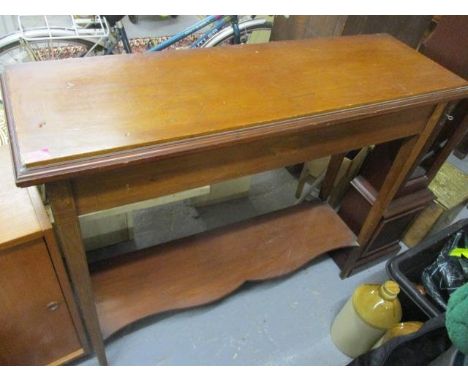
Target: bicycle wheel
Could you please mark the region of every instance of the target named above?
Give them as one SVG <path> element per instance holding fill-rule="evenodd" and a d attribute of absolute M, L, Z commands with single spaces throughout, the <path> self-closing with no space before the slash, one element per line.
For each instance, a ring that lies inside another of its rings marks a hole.
<path fill-rule="evenodd" d="M 28 41 L 28 48 L 24 45 L 19 38 L 15 39 L 0 47 L 0 73 L 2 73 L 6 65 L 32 61 L 36 59 L 32 58 L 36 56 L 38 60 L 52 60 L 84 56 L 95 44 L 93 41 L 82 39 L 63 39 Z M 88 55 L 93 55 L 102 54 L 103 50 L 103 46 L 99 45 Z"/>
<path fill-rule="evenodd" d="M 22 44 L 19 35 L 10 35 L 3 39 L 3 44 L 0 48 L 0 75 L 6 65 L 33 61 L 33 54 L 40 60 L 61 59 L 75 57 L 81 57 L 87 53 L 96 43 L 83 39 L 56 39 L 47 41 L 43 40 L 29 42 L 28 45 L 32 52 L 28 52 L 27 48 Z M 3 96 L 0 91 L 0 145 L 8 143 L 8 135 L 3 113 Z M 91 55 L 101 54 L 105 51 L 102 45 L 97 45 Z"/>
<path fill-rule="evenodd" d="M 8 144 L 8 136 L 6 124 L 6 119 L 3 108 L 3 104 L 0 100 L 0 146 Z"/>
<path fill-rule="evenodd" d="M 262 31 L 271 32 L 272 26 L 272 22 L 268 21 L 264 19 L 255 19 L 239 23 L 240 36 L 241 44 L 247 43 L 253 32 Z M 208 40 L 202 45 L 203 48 L 230 44 L 234 44 L 234 31 L 231 25 L 225 28 L 216 34 Z"/>

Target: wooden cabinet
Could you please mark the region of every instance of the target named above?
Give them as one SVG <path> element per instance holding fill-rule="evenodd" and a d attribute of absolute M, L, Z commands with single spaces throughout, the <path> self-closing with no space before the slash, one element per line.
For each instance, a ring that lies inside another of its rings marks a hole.
<path fill-rule="evenodd" d="M 41 365 L 53 363 L 82 353 L 80 344 L 65 300 L 58 281 L 44 240 L 37 239 L 30 242 L 2 251 L 0 255 L 0 299 L 2 307 L 0 318 L 0 365 Z"/>
<path fill-rule="evenodd" d="M 364 265 L 370 261 L 393 253 L 397 253 L 399 249 L 398 240 L 402 238 L 408 226 L 421 211 L 426 211 L 416 219 L 425 222 L 424 226 L 435 219 L 442 213 L 442 209 L 435 208 L 428 186 L 455 147 L 468 132 L 468 98 L 460 101 L 450 103 L 436 126 L 437 133 L 429 142 L 418 162 L 418 165 L 410 178 L 398 192 L 386 211 L 381 221 L 372 234 L 372 238 L 356 262 L 356 267 Z M 343 199 L 339 214 L 355 233 L 359 230 L 371 205 L 375 199 L 372 195 L 381 188 L 387 171 L 391 166 L 398 149 L 398 142 L 390 142 L 379 146 L 368 156 L 359 176 L 353 180 L 352 185 Z M 464 78 L 468 78 L 468 50 L 459 48 L 468 44 L 468 16 L 443 16 L 432 34 L 422 42 L 421 51 L 428 57 Z M 346 251 L 342 251 L 332 256 L 341 268 L 345 265 Z M 419 235 L 411 231 L 404 242 L 414 244 L 418 239 Z M 394 216 L 392 205 L 400 206 L 400 214 Z"/>
<path fill-rule="evenodd" d="M 7 147 L 0 147 L 0 172 L 2 176 L 0 187 L 0 343 L 0 365 L 35 365 L 62 364 L 83 354 L 82 342 L 84 337 L 79 317 L 72 296 L 64 268 L 51 227 L 40 200 L 39 194 L 35 188 L 25 189 L 15 188 L 13 174 Z"/>
<path fill-rule="evenodd" d="M 432 193 L 422 183 L 419 176 L 408 182 L 397 197 L 390 203 L 372 234 L 371 238 L 353 268 L 360 268 L 386 256 L 396 254 L 400 249 L 399 242 L 407 227 L 418 213 L 424 209 L 433 199 Z M 376 201 L 378 192 L 366 178 L 361 175 L 351 181 L 351 186 L 344 197 L 338 214 L 353 232 L 359 232 L 370 210 Z M 339 267 L 343 269 L 350 251 L 346 249 L 332 254 L 333 259 Z"/>
<path fill-rule="evenodd" d="M 399 242 L 407 227 L 418 213 L 424 209 L 433 200 L 433 195 L 428 189 L 428 179 L 423 169 L 417 166 L 403 186 L 399 190 L 384 212 L 380 221 L 373 231 L 372 236 L 356 263 L 354 268 L 360 268 L 378 259 L 382 260 L 385 256 L 396 254 L 400 249 Z M 369 153 L 360 171 L 359 175 L 350 182 L 350 186 L 343 198 L 338 212 L 340 216 L 354 232 L 359 232 L 371 208 L 375 204 L 378 193 L 384 182 L 386 174 L 390 169 L 398 151 L 398 141 L 394 141 L 378 145 Z M 340 251 L 332 256 L 339 267 L 343 269 L 348 252 Z"/>
<path fill-rule="evenodd" d="M 294 16 L 275 16 L 273 29 L 271 35 L 271 41 L 304 39 L 305 38 L 335 36 L 343 36 L 364 34 L 387 33 L 393 36 L 412 47 L 416 48 L 424 34 L 430 25 L 432 16 L 424 15 L 332 15 L 325 16 L 319 15 L 296 15 Z"/>

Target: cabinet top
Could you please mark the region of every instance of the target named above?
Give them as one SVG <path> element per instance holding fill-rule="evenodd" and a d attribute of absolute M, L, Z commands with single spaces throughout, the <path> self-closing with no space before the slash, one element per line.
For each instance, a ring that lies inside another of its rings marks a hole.
<path fill-rule="evenodd" d="M 392 109 L 462 97 L 468 94 L 467 82 L 390 36 L 380 34 L 316 39 L 139 54 L 107 56 L 27 63 L 7 67 L 1 80 L 17 173 L 57 164 L 82 162 L 93 158 L 119 154 L 123 160 L 136 150 L 172 150 L 175 143 L 192 147 L 208 144 L 199 138 L 236 139 L 240 132 L 261 134 L 259 128 L 269 128 L 277 131 L 302 126 L 388 111 Z"/>
<path fill-rule="evenodd" d="M 2 180 L 0 183 L 0 208 L 1 212 L 0 227 L 0 250 L 12 247 L 42 237 L 44 228 L 49 228 L 49 224 L 39 219 L 28 189 L 16 188 L 15 183 L 9 148 L 6 146 L 0 146 L 0 175 Z M 38 192 L 34 189 L 33 192 Z"/>

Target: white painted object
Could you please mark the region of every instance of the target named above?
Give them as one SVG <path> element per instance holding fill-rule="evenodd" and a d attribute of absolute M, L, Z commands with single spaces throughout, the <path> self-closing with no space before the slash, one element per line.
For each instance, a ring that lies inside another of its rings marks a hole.
<path fill-rule="evenodd" d="M 378 284 L 363 284 L 358 286 L 351 297 L 336 317 L 331 328 L 331 338 L 335 345 L 345 354 L 352 358 L 355 358 L 369 351 L 376 342 L 383 336 L 387 329 L 400 322 L 402 314 L 400 302 L 397 297 L 400 290 L 399 286 L 395 281 L 389 280 L 380 285 Z"/>
<path fill-rule="evenodd" d="M 382 337 L 386 330 L 375 328 L 368 324 L 359 317 L 354 308 L 352 298 L 350 298 L 335 319 L 331 329 L 331 336 L 332 340 L 339 350 L 353 359 L 360 355 L 365 353 Z"/>

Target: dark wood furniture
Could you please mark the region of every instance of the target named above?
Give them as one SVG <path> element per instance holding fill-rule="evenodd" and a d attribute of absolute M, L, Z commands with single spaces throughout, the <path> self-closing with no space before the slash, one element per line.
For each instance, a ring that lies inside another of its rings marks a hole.
<path fill-rule="evenodd" d="M 122 327 L 142 317 L 161 312 L 205 304 L 226 296 L 247 281 L 256 281 L 269 279 L 287 274 L 297 269 L 315 257 L 333 248 L 355 244 L 355 237 L 329 206 L 322 204 L 305 204 L 293 208 L 265 215 L 229 226 L 134 253 L 131 257 L 126 256 L 92 265 L 91 274 L 98 313 L 104 338 L 108 337 Z M 322 223 L 317 227 L 317 220 Z M 331 230 L 335 235 L 328 235 Z M 128 289 L 128 293 L 121 292 Z M 290 240 L 293 236 L 296 240 Z"/>
<path fill-rule="evenodd" d="M 428 57 L 465 79 L 468 79 L 468 49 L 464 48 L 468 45 L 468 16 L 442 16 L 432 34 L 422 43 L 421 52 Z M 426 154 L 421 165 L 426 169 L 429 180 L 433 179 L 440 168 L 453 150 L 460 146 L 461 150 L 468 134 L 468 98 L 458 102 L 452 103 L 449 112 L 450 118 L 447 119 L 442 127 L 441 131 Z"/>
<path fill-rule="evenodd" d="M 420 50 L 422 53 L 463 78 L 468 78 L 468 50 L 464 49 L 468 44 L 468 16 L 442 16 L 433 32 L 423 41 Z"/>
<path fill-rule="evenodd" d="M 250 224 L 243 224 L 144 252 L 123 260 L 111 260 L 94 271 L 90 277 L 78 222 L 78 215 L 232 178 L 293 164 L 374 144 L 399 140 L 398 153 L 357 237 L 360 245 L 365 247 L 388 205 L 413 168 L 431 137 L 448 101 L 468 95 L 468 83 L 388 35 L 374 35 L 166 52 L 160 54 L 111 56 L 25 64 L 9 67 L 1 78 L 18 186 L 45 183 L 55 220 L 55 225 L 92 344 L 102 365 L 106 362 L 101 328 L 106 336 L 126 323 L 156 312 L 204 303 L 231 291 L 245 280 L 256 280 L 285 274 L 324 252 L 353 244 L 353 235 L 330 208 L 320 204 L 268 215 Z M 347 277 L 362 249 L 358 248 L 349 256 L 342 275 Z M 182 281 L 175 273 L 198 275 Z M 277 241 L 285 231 L 289 239 L 286 244 Z M 334 177 L 334 171 L 328 171 L 325 181 Z M 143 309 L 139 299 L 149 302 Z"/>
<path fill-rule="evenodd" d="M 357 266 L 369 265 L 373 260 L 380 259 L 398 252 L 400 248 L 398 242 L 403 236 L 409 225 L 420 212 L 431 203 L 430 194 L 428 186 L 450 154 L 468 132 L 468 99 L 449 103 L 437 127 L 438 133 L 430 142 L 419 162 L 416 170 L 411 176 L 408 183 L 403 186 L 392 203 L 406 208 L 400 209 L 401 218 L 387 219 L 392 213 L 391 207 L 387 212 L 387 217 L 382 220 L 373 234 L 372 244 L 362 252 Z M 468 79 L 468 51 L 460 47 L 468 46 L 468 16 L 442 16 L 433 32 L 421 43 L 421 52 L 430 58 L 456 73 L 463 78 Z M 381 187 L 385 172 L 389 169 L 398 149 L 392 142 L 379 146 L 368 156 L 359 177 L 354 180 L 351 187 L 343 199 L 339 213 L 348 225 L 356 232 L 364 220 L 362 212 L 358 212 L 356 206 L 368 208 L 369 200 L 367 195 L 372 194 Z M 347 255 L 347 251 L 338 251 L 332 257 L 342 268 Z M 386 225 L 392 234 L 387 231 Z M 411 198 L 410 193 L 415 193 Z"/>
<path fill-rule="evenodd" d="M 408 226 L 416 215 L 431 203 L 433 196 L 428 187 L 429 182 L 424 169 L 418 166 L 399 190 L 385 211 L 379 224 L 376 226 L 368 245 L 361 253 L 359 258 L 356 262 L 354 271 L 358 268 L 362 270 L 365 266 L 371 265 L 375 260 L 384 258 L 396 254 L 400 249 L 399 242 Z M 342 199 L 338 214 L 353 231 L 357 233 L 364 222 L 367 214 L 371 206 L 375 203 L 376 197 L 385 180 L 386 174 L 391 167 L 398 150 L 398 142 L 389 142 L 375 147 L 368 155 L 364 162 L 359 175 L 352 180 L 349 188 Z M 332 257 L 340 268 L 343 269 L 349 250 L 333 252 Z"/>
<path fill-rule="evenodd" d="M 462 160 L 465 159 L 468 153 L 468 134 L 465 134 L 464 136 L 456 147 L 454 151 L 454 155 L 458 158 Z M 468 125 L 468 119 L 466 116 L 465 119 L 464 123 Z"/>
<path fill-rule="evenodd" d="M 407 183 L 413 190 L 403 195 L 398 195 L 391 202 L 383 214 L 382 218 L 373 233 L 368 245 L 361 252 L 353 268 L 355 269 L 370 265 L 375 260 L 396 254 L 400 249 L 400 241 L 407 227 L 418 213 L 428 206 L 433 199 L 433 195 L 427 188 L 427 178 L 423 176 L 412 179 Z M 351 181 L 351 186 L 342 201 L 339 215 L 343 220 L 354 232 L 358 232 L 365 220 L 367 213 L 376 201 L 378 192 L 364 176 L 360 175 Z M 339 267 L 343 270 L 350 250 L 341 250 L 333 253 L 332 257 Z"/>
<path fill-rule="evenodd" d="M 275 16 L 274 23 L 270 39 L 271 41 L 292 40 L 320 37 L 357 35 L 362 34 L 386 33 L 391 35 L 413 48 L 417 48 L 422 38 L 429 27 L 431 22 L 432 16 L 426 15 L 329 15 L 325 16 L 321 15 L 294 15 L 292 16 Z"/>
<path fill-rule="evenodd" d="M 0 302 L 1 309 L 0 320 L 0 365 L 32 365 L 63 364 L 82 355 L 86 344 L 85 335 L 60 254 L 58 250 L 53 231 L 36 188 L 22 189 L 15 186 L 8 146 L 1 146 L 0 151 L 0 174 L 2 178 L 0 185 Z"/>
<path fill-rule="evenodd" d="M 388 33 L 410 46 L 415 48 L 419 46 L 431 23 L 432 16 L 398 15 L 370 16 L 359 15 L 319 16 L 304 16 L 276 16 L 271 37 L 271 41 L 308 38 L 312 37 L 340 35 L 355 35 L 369 33 Z M 372 260 L 393 254 L 399 251 L 398 238 L 402 236 L 408 224 L 416 214 L 428 204 L 430 193 L 427 189 L 427 177 L 417 182 L 413 179 L 413 186 L 420 187 L 419 194 L 424 193 L 423 197 L 419 203 L 417 198 L 406 197 L 401 200 L 392 202 L 384 218 L 379 224 L 373 234 L 368 248 L 362 252 L 356 267 L 367 264 L 371 264 Z M 382 182 L 373 182 L 367 179 L 364 172 L 361 176 L 353 181 L 341 201 L 340 215 L 354 232 L 358 232 L 363 223 L 370 206 L 376 198 L 371 195 L 377 194 Z M 387 157 L 385 165 L 381 163 L 369 172 L 375 176 L 382 173 L 381 180 L 383 180 L 386 172 L 390 167 L 397 150 L 393 150 L 392 155 Z M 364 162 L 368 165 L 383 158 L 383 154 L 388 154 L 385 144 L 379 146 L 371 156 Z M 348 252 L 344 250 L 335 252 L 332 256 L 339 267 L 343 269 Z M 320 192 L 321 197 L 328 195 L 332 192 L 333 184 L 323 183 Z M 335 171 L 332 166 L 340 166 L 343 159 L 337 156 L 332 158 L 328 171 Z M 392 205 L 400 206 L 396 210 L 392 209 Z M 398 145 L 393 144 L 389 146 L 398 149 Z M 420 189 L 426 187 L 425 192 Z M 407 209 L 402 208 L 407 204 Z"/>

